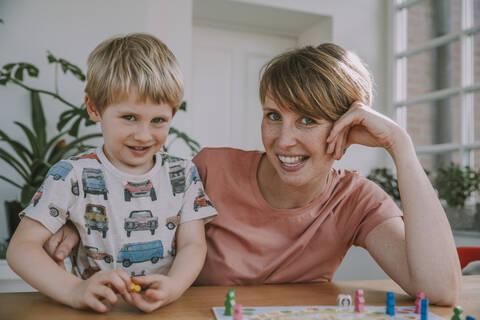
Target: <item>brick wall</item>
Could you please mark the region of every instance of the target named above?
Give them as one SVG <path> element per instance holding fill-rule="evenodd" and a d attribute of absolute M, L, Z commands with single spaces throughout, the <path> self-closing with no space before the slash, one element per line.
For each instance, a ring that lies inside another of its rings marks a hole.
<path fill-rule="evenodd" d="M 434 75 L 434 67 L 435 49 L 407 57 L 407 97 L 410 98 L 437 90 L 442 88 L 435 88 Z M 433 38 L 434 33 L 432 3 L 437 0 L 427 0 L 408 8 L 407 33 L 407 47 L 416 46 Z M 416 145 L 430 145 L 434 143 L 434 126 L 433 119 L 436 108 L 433 102 L 420 105 L 409 106 L 407 110 L 407 129 Z M 448 45 L 452 57 L 450 77 L 450 86 L 455 87 L 461 86 L 461 45 L 459 40 Z M 460 142 L 461 136 L 461 100 L 458 96 L 448 98 L 451 110 L 451 142 Z M 461 30 L 461 0 L 448 0 L 451 18 L 450 27 L 451 32 Z M 475 82 L 480 82 L 480 35 L 476 35 L 474 41 L 475 62 L 474 73 Z M 475 105 L 474 111 L 475 123 L 475 139 L 480 142 L 480 93 L 476 93 L 474 97 Z M 423 155 L 419 157 L 424 167 L 431 170 L 434 164 L 432 155 Z M 476 24 L 480 23 L 480 1 L 475 0 L 474 12 Z M 475 167 L 480 168 L 480 151 L 475 153 Z M 458 162 L 460 158 L 458 153 L 452 154 L 452 160 Z"/>

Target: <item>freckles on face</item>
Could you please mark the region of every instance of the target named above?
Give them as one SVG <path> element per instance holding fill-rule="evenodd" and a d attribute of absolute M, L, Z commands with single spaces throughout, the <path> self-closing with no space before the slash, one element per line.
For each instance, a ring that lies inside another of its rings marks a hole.
<path fill-rule="evenodd" d="M 333 161 L 332 157 L 326 154 L 326 140 L 332 127 L 332 123 L 323 119 L 313 118 L 293 112 L 285 108 L 281 108 L 272 101 L 267 98 L 263 107 L 262 132 L 262 140 L 267 154 L 267 158 L 282 179 L 290 184 L 306 184 L 320 174 L 328 172 Z"/>

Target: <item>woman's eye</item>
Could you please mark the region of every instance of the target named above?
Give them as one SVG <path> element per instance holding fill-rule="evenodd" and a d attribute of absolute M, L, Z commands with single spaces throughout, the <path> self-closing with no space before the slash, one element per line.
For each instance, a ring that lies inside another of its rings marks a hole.
<path fill-rule="evenodd" d="M 165 122 L 166 121 L 162 118 L 154 118 L 152 121 L 153 123 L 158 124 Z"/>
<path fill-rule="evenodd" d="M 314 119 L 306 117 L 302 117 L 300 120 L 300 121 L 303 125 L 307 125 L 307 126 L 311 125 L 316 124 L 316 121 Z"/>
<path fill-rule="evenodd" d="M 281 118 L 279 114 L 275 112 L 270 112 L 267 114 L 267 118 L 270 120 L 275 121 L 279 121 Z"/>
<path fill-rule="evenodd" d="M 136 119 L 135 118 L 133 115 L 126 115 L 122 116 L 122 118 L 128 121 L 132 121 Z"/>

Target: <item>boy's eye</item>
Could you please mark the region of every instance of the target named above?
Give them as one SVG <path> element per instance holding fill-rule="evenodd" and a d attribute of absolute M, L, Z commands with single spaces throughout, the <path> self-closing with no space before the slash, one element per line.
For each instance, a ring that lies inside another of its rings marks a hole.
<path fill-rule="evenodd" d="M 154 118 L 152 121 L 153 123 L 158 124 L 165 122 L 165 119 L 161 118 Z"/>
<path fill-rule="evenodd" d="M 307 117 L 302 117 L 300 120 L 301 124 L 303 125 L 307 125 L 307 126 L 311 125 L 316 124 L 316 121 L 314 119 Z"/>
<path fill-rule="evenodd" d="M 128 121 L 132 121 L 136 119 L 135 118 L 133 115 L 125 115 L 121 117 L 123 118 L 121 119 L 124 119 Z"/>
<path fill-rule="evenodd" d="M 279 121 L 281 118 L 279 114 L 275 112 L 270 112 L 266 115 L 269 120 L 275 121 Z"/>

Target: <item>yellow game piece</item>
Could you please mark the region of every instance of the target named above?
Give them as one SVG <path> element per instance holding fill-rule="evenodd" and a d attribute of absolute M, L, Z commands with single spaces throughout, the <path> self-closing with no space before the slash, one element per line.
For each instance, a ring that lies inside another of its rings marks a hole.
<path fill-rule="evenodd" d="M 130 291 L 136 291 L 134 292 L 139 293 L 141 290 L 141 286 L 136 284 L 132 282 L 131 283 L 129 290 Z"/>

